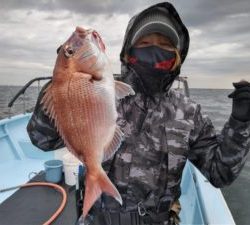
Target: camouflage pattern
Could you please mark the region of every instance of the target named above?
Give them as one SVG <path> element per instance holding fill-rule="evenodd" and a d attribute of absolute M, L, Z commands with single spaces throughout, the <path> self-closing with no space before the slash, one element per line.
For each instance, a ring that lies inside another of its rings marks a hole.
<path fill-rule="evenodd" d="M 155 96 L 155 101 L 139 92 L 134 96 L 127 97 L 119 102 L 118 109 L 119 116 L 118 122 L 126 136 L 125 141 L 113 159 L 108 162 L 113 164 L 108 167 L 106 162 L 109 176 L 117 187 L 123 198 L 124 206 L 118 210 L 125 211 L 130 211 L 137 210 L 138 203 L 150 197 L 153 202 L 151 210 L 155 212 L 160 208 L 169 206 L 180 197 L 181 193 L 180 186 L 183 169 L 187 160 L 189 160 L 201 171 L 212 184 L 217 187 L 222 187 L 231 183 L 237 177 L 245 162 L 250 146 L 250 122 L 244 123 L 237 121 L 231 117 L 225 125 L 221 135 L 217 135 L 211 121 L 207 116 L 203 116 L 201 112 L 201 107 L 190 99 L 184 96 L 179 92 L 171 89 L 168 93 L 164 93 L 161 100 L 161 104 L 157 104 L 160 96 Z M 106 207 L 111 211 L 116 211 L 120 207 L 115 201 L 104 195 L 103 200 L 107 199 L 107 203 Z"/>

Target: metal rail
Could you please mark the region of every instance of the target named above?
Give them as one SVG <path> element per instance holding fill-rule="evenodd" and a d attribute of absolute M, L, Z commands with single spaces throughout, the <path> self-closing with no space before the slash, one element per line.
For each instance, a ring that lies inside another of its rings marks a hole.
<path fill-rule="evenodd" d="M 178 89 L 180 89 L 180 82 L 182 82 L 183 84 L 183 88 L 185 96 L 190 97 L 190 93 L 188 84 L 187 79 L 188 78 L 183 76 L 179 76 L 176 78 L 176 82 L 177 81 L 179 82 L 178 85 Z"/>
<path fill-rule="evenodd" d="M 20 95 L 24 94 L 27 88 L 32 84 L 37 81 L 52 79 L 52 76 L 48 76 L 50 77 L 41 77 L 35 78 L 31 80 L 22 87 L 17 93 L 10 101 L 8 104 L 9 109 L 10 108 L 12 107 L 14 103 Z"/>
<path fill-rule="evenodd" d="M 10 115 L 10 110 L 13 105 L 17 99 L 18 99 L 20 95 L 24 95 L 26 91 L 34 82 L 38 82 L 38 89 L 39 89 L 39 85 L 41 80 L 48 80 L 52 79 L 52 76 L 47 76 L 49 77 L 38 77 L 31 80 L 24 85 L 15 95 L 10 101 L 8 104 L 9 112 Z M 180 83 L 183 83 L 183 89 L 185 96 L 189 97 L 190 95 L 189 88 L 187 80 L 187 77 L 182 76 L 178 76 L 176 79 L 176 80 L 178 83 L 178 88 L 176 89 L 181 89 L 180 87 Z M 118 78 L 122 75 L 118 74 L 114 74 L 114 78 Z M 26 110 L 25 100 L 23 100 L 24 102 L 24 114 Z M 39 92 L 39 90 L 37 91 Z"/>

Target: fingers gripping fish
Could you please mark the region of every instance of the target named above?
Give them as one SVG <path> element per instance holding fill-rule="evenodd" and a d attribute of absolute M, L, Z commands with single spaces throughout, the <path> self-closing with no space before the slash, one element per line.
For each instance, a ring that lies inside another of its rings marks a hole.
<path fill-rule="evenodd" d="M 109 179 L 101 165 L 102 162 L 112 157 L 120 145 L 123 139 L 123 133 L 116 124 L 117 114 L 115 103 L 115 99 L 123 98 L 128 95 L 135 95 L 133 89 L 128 85 L 122 82 L 114 81 L 105 52 L 105 47 L 98 33 L 93 30 L 86 30 L 77 26 L 75 31 L 63 45 L 59 52 L 54 69 L 52 81 L 46 90 L 42 100 L 45 111 L 55 123 L 56 128 L 63 139 L 68 149 L 85 164 L 86 168 L 85 193 L 83 212 L 84 218 L 90 209 L 103 192 L 113 196 L 122 205 L 122 200 L 118 191 Z"/>

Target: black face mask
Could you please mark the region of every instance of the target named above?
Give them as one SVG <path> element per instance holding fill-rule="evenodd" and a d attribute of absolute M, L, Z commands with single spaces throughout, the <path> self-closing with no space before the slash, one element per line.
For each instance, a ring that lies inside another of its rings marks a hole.
<path fill-rule="evenodd" d="M 160 71 L 164 71 L 166 72 L 170 71 L 174 64 L 176 59 L 176 55 L 175 51 L 166 50 L 161 48 L 157 46 L 147 46 L 149 47 L 133 48 L 130 51 L 130 53 L 128 59 L 129 63 L 134 64 L 139 64 L 149 69 L 155 69 L 156 72 Z"/>
<path fill-rule="evenodd" d="M 175 52 L 171 51 L 164 50 L 156 46 L 149 46 L 151 47 L 139 48 L 131 48 L 130 55 L 128 59 L 130 67 L 134 72 L 138 79 L 145 94 L 153 96 L 157 93 L 165 92 L 169 90 L 175 78 L 179 74 L 178 71 L 180 70 L 175 70 L 174 72 L 170 71 L 175 60 L 176 56 Z"/>

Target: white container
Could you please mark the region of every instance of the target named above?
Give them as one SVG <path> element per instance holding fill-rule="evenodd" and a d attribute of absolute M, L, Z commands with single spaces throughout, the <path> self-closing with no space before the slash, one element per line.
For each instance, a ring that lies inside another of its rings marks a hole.
<path fill-rule="evenodd" d="M 65 181 L 66 184 L 71 186 L 76 184 L 77 175 L 78 171 L 78 168 L 81 163 L 74 155 L 68 152 L 68 153 L 63 156 L 63 165 L 64 169 Z"/>

